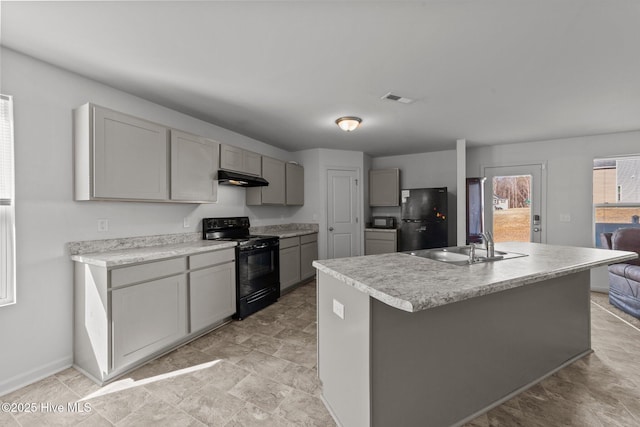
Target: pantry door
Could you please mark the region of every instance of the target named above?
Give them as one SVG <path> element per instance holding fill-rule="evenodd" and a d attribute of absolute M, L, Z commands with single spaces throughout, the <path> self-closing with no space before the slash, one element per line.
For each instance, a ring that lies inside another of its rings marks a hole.
<path fill-rule="evenodd" d="M 359 205 L 358 176 L 358 170 L 327 169 L 327 255 L 328 259 L 356 256 L 360 255 L 360 240 L 358 212 Z"/>
<path fill-rule="evenodd" d="M 546 211 L 545 206 L 546 169 L 544 164 L 524 164 L 526 165 L 502 166 L 489 166 L 483 167 L 483 174 L 487 179 L 485 183 L 485 229 L 493 233 L 495 242 L 516 241 L 546 243 L 546 231 L 544 225 Z"/>

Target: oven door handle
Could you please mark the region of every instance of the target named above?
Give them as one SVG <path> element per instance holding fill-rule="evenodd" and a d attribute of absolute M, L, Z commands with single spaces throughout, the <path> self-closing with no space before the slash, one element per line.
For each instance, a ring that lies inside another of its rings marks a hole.
<path fill-rule="evenodd" d="M 269 248 L 269 250 L 277 250 L 279 246 L 278 244 L 270 244 L 266 243 L 261 245 L 246 247 L 239 247 L 240 254 L 252 254 L 256 252 L 268 252 L 265 249 Z"/>

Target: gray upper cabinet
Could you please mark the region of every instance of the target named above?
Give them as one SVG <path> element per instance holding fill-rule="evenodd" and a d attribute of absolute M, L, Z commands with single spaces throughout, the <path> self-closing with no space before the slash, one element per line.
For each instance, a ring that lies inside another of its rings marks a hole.
<path fill-rule="evenodd" d="M 298 164 L 286 163 L 286 168 L 285 172 L 286 180 L 286 205 L 304 205 L 304 168 Z"/>
<path fill-rule="evenodd" d="M 392 168 L 386 169 L 369 170 L 369 206 L 399 206 L 400 172 L 398 168 Z"/>
<path fill-rule="evenodd" d="M 211 203 L 217 201 L 217 178 L 219 148 L 217 142 L 89 103 L 74 110 L 74 158 L 75 200 L 147 201 L 154 202 Z"/>
<path fill-rule="evenodd" d="M 285 204 L 285 162 L 277 159 L 263 156 L 262 159 L 262 176 L 269 182 L 269 186 L 261 187 L 262 191 L 262 204 Z"/>
<path fill-rule="evenodd" d="M 243 153 L 244 165 L 244 172 L 251 175 L 261 176 L 262 172 L 262 157 L 260 154 L 246 150 L 245 149 Z"/>
<path fill-rule="evenodd" d="M 160 125 L 91 104 L 85 104 L 74 111 L 75 126 L 74 130 L 75 162 L 75 200 L 126 200 L 165 201 L 169 198 L 168 155 L 168 128 Z"/>
<path fill-rule="evenodd" d="M 225 144 L 220 144 L 220 168 L 257 176 L 261 176 L 262 170 L 261 155 L 241 148 Z"/>
<path fill-rule="evenodd" d="M 269 184 L 268 186 L 247 188 L 246 193 L 246 204 L 249 205 L 285 205 L 285 162 L 280 160 L 264 156 L 262 156 L 262 176 Z"/>
<path fill-rule="evenodd" d="M 218 168 L 218 143 L 208 139 L 176 130 L 171 130 L 171 200 L 178 201 L 197 201 L 205 203 L 217 202 L 218 181 L 215 179 Z"/>

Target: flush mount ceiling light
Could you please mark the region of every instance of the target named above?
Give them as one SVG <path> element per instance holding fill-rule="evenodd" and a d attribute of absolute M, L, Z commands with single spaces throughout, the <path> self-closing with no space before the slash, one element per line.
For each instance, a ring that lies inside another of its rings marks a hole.
<path fill-rule="evenodd" d="M 358 117 L 351 116 L 339 117 L 335 122 L 343 131 L 349 132 L 354 130 L 358 128 L 362 121 L 362 119 Z"/>

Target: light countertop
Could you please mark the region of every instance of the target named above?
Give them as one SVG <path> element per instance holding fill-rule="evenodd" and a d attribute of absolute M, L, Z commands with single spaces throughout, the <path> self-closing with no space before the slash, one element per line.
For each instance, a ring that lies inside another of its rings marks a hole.
<path fill-rule="evenodd" d="M 496 250 L 522 253 L 528 256 L 491 262 L 460 266 L 414 256 L 403 253 L 397 253 L 314 261 L 313 267 L 393 307 L 409 312 L 414 312 L 518 287 L 545 280 L 635 258 L 636 254 L 632 252 L 526 243 L 510 242 L 496 244 Z"/>
<path fill-rule="evenodd" d="M 365 231 L 379 232 L 396 233 L 398 232 L 398 229 L 394 228 L 393 229 L 389 229 L 377 228 L 367 227 L 366 229 L 365 227 Z"/>
<path fill-rule="evenodd" d="M 276 236 L 280 238 L 287 238 L 294 237 L 316 233 L 320 230 L 318 224 L 313 224 L 294 223 L 290 224 L 271 225 L 251 227 L 250 232 L 255 235 L 263 235 Z"/>
<path fill-rule="evenodd" d="M 104 267 L 112 267 L 158 260 L 182 256 L 192 255 L 209 251 L 227 248 L 232 248 L 236 246 L 236 242 L 224 241 L 200 240 L 198 241 L 175 244 L 170 244 L 137 248 L 125 249 L 101 252 L 77 254 L 70 257 L 74 261 Z"/>

